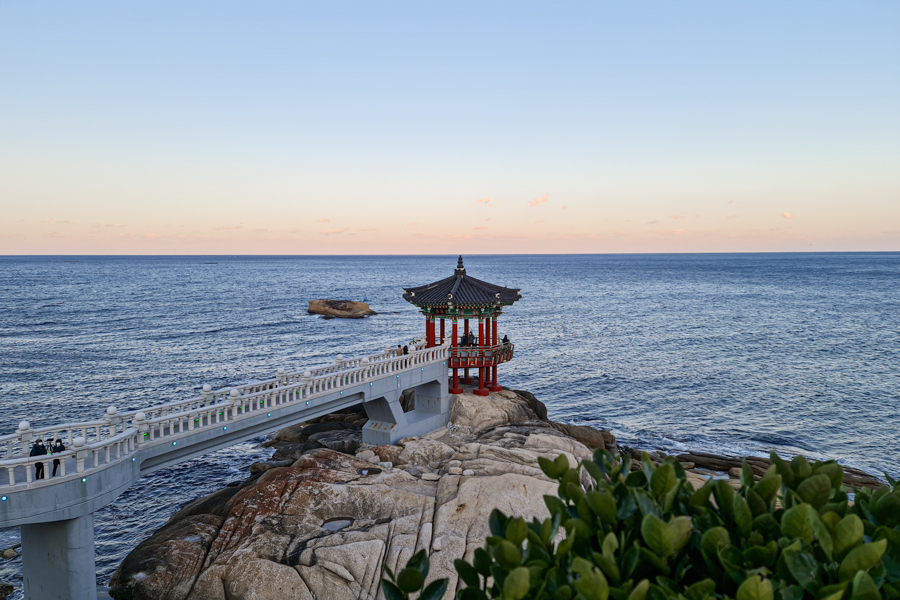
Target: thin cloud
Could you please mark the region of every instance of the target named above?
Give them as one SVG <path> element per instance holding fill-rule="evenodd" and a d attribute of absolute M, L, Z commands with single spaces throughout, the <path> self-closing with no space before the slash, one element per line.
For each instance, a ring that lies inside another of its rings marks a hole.
<path fill-rule="evenodd" d="M 238 225 L 224 225 L 216 228 L 214 229 L 219 230 L 237 230 L 242 228 L 242 226 Z"/>
<path fill-rule="evenodd" d="M 258 228 L 253 230 L 255 232 L 268 232 L 268 229 L 266 228 Z"/>
<path fill-rule="evenodd" d="M 529 202 L 528 204 L 531 208 L 539 205 L 548 201 L 550 194 L 548 193 L 544 195 Z"/>
<path fill-rule="evenodd" d="M 417 226 L 420 224 L 417 222 L 414 222 L 410 223 L 404 224 L 404 226 L 411 227 Z"/>
<path fill-rule="evenodd" d="M 324 230 L 320 233 L 323 235 L 328 235 L 339 234 L 344 232 L 348 230 L 348 228 L 329 228 Z"/>
<path fill-rule="evenodd" d="M 659 223 L 659 221 L 657 220 L 654 220 L 646 222 L 646 224 L 650 225 L 654 225 Z"/>
<path fill-rule="evenodd" d="M 52 222 L 52 218 L 50 218 L 48 217 L 41 222 L 44 223 L 50 223 Z"/>
<path fill-rule="evenodd" d="M 364 228 L 360 228 L 356 231 L 361 232 L 371 232 L 376 231 L 376 229 L 371 227 L 362 227 Z"/>
<path fill-rule="evenodd" d="M 486 196 L 482 198 L 474 201 L 473 203 L 476 204 L 480 204 L 478 203 L 486 204 L 489 208 L 490 206 L 491 208 L 492 204 L 491 196 Z"/>
<path fill-rule="evenodd" d="M 146 239 L 151 241 L 160 238 L 164 236 L 162 234 L 152 233 L 152 232 L 145 235 Z"/>
<path fill-rule="evenodd" d="M 62 224 L 70 224 L 70 219 L 66 218 L 68 219 L 58 220 L 57 223 Z"/>
<path fill-rule="evenodd" d="M 541 224 L 547 222 L 544 220 L 538 220 L 533 223 L 537 224 Z"/>
<path fill-rule="evenodd" d="M 736 203 L 738 201 L 734 200 L 731 200 L 727 202 L 727 204 L 732 205 Z"/>
<path fill-rule="evenodd" d="M 491 218 L 489 217 L 485 219 L 486 222 L 491 220 Z"/>
<path fill-rule="evenodd" d="M 318 224 L 319 223 L 323 223 L 330 222 L 330 219 L 324 218 L 321 218 L 317 219 Z"/>
<path fill-rule="evenodd" d="M 667 218 L 673 220 L 677 220 L 687 218 L 684 214 L 680 214 L 676 215 L 671 215 Z"/>
<path fill-rule="evenodd" d="M 785 212 L 781 213 L 781 216 L 787 219 L 792 219 L 793 217 L 792 213 L 788 212 Z"/>
<path fill-rule="evenodd" d="M 563 210 L 567 209 L 567 205 L 563 205 L 562 208 Z"/>
<path fill-rule="evenodd" d="M 729 219 L 734 219 L 739 218 L 738 215 L 731 215 L 725 218 Z"/>
<path fill-rule="evenodd" d="M 485 226 L 484 226 L 478 226 L 473 229 L 478 230 L 485 230 L 489 228 Z"/>

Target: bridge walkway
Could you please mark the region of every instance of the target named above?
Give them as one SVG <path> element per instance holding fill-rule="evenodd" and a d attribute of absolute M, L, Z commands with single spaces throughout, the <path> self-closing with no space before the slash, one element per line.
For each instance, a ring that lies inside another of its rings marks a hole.
<path fill-rule="evenodd" d="M 198 397 L 122 413 L 110 406 L 103 419 L 33 429 L 28 421 L 20 423 L 17 433 L 0 437 L 0 449 L 7 457 L 0 459 L 0 527 L 21 526 L 23 570 L 27 599 L 95 598 L 93 526 L 93 513 L 121 495 L 143 475 L 282 428 L 358 404 L 363 405 L 370 419 L 363 429 L 363 441 L 374 444 L 393 443 L 406 436 L 420 435 L 445 424 L 449 418 L 448 369 L 450 343 L 429 348 L 415 343 L 408 355 L 396 356 L 392 350 L 347 361 L 339 356 L 334 365 L 289 374 L 280 369 L 274 379 L 214 391 L 207 385 Z M 33 439 L 62 438 L 68 449 L 56 455 L 28 456 Z M 399 399 L 406 389 L 415 389 L 415 410 L 404 414 Z M 45 479 L 35 479 L 35 463 L 44 463 Z M 50 476 L 55 458 L 61 461 L 58 477 Z M 67 577 L 47 578 L 46 573 L 61 570 Z"/>

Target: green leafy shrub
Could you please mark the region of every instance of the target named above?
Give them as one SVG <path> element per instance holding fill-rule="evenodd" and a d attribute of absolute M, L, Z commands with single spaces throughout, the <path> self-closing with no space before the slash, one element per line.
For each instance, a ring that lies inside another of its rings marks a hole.
<path fill-rule="evenodd" d="M 430 563 L 426 551 L 422 549 L 410 559 L 405 568 L 395 575 L 389 568 L 385 567 L 388 578 L 381 581 L 386 600 L 404 600 L 410 598 L 411 594 L 422 591 L 417 600 L 440 600 L 446 591 L 448 583 L 447 578 L 434 581 L 425 588 L 424 583 L 429 573 Z"/>
<path fill-rule="evenodd" d="M 458 559 L 454 566 L 466 586 L 457 593 L 458 600 L 521 599 L 644 600 L 731 598 L 742 600 L 871 600 L 900 598 L 900 484 L 888 478 L 891 487 L 856 490 L 853 503 L 843 486 L 843 468 L 834 461 L 811 463 L 800 455 L 788 463 L 772 453 L 772 466 L 758 482 L 745 461 L 738 492 L 725 480 L 711 480 L 695 491 L 680 464 L 671 456 L 655 467 L 645 453 L 640 469 L 632 472 L 630 457 L 619 458 L 600 450 L 573 470 L 564 455 L 554 461 L 539 459 L 546 476 L 559 481 L 558 497 L 544 496 L 551 516 L 543 521 L 510 518 L 495 509 L 490 516 L 491 536 L 475 551 L 472 564 Z M 400 596 L 387 595 L 389 600 L 409 597 L 406 588 L 398 588 Z"/>

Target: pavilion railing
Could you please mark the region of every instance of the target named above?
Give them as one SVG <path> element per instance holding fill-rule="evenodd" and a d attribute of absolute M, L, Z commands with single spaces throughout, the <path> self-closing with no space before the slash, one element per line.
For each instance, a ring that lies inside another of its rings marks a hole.
<path fill-rule="evenodd" d="M 468 366 L 491 366 L 506 362 L 512 359 L 514 352 L 514 344 L 508 343 L 481 348 L 474 346 L 461 346 L 451 349 L 450 357 L 451 367 L 461 368 Z"/>

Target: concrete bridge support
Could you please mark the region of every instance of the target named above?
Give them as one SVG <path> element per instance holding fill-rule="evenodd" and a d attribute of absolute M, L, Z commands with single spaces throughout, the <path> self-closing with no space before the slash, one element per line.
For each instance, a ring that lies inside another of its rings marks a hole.
<path fill-rule="evenodd" d="M 21 525 L 22 556 L 27 556 L 27 560 L 23 560 L 23 576 L 26 599 L 54 600 L 97 599 L 94 539 L 93 513 L 73 519 L 43 523 Z"/>

